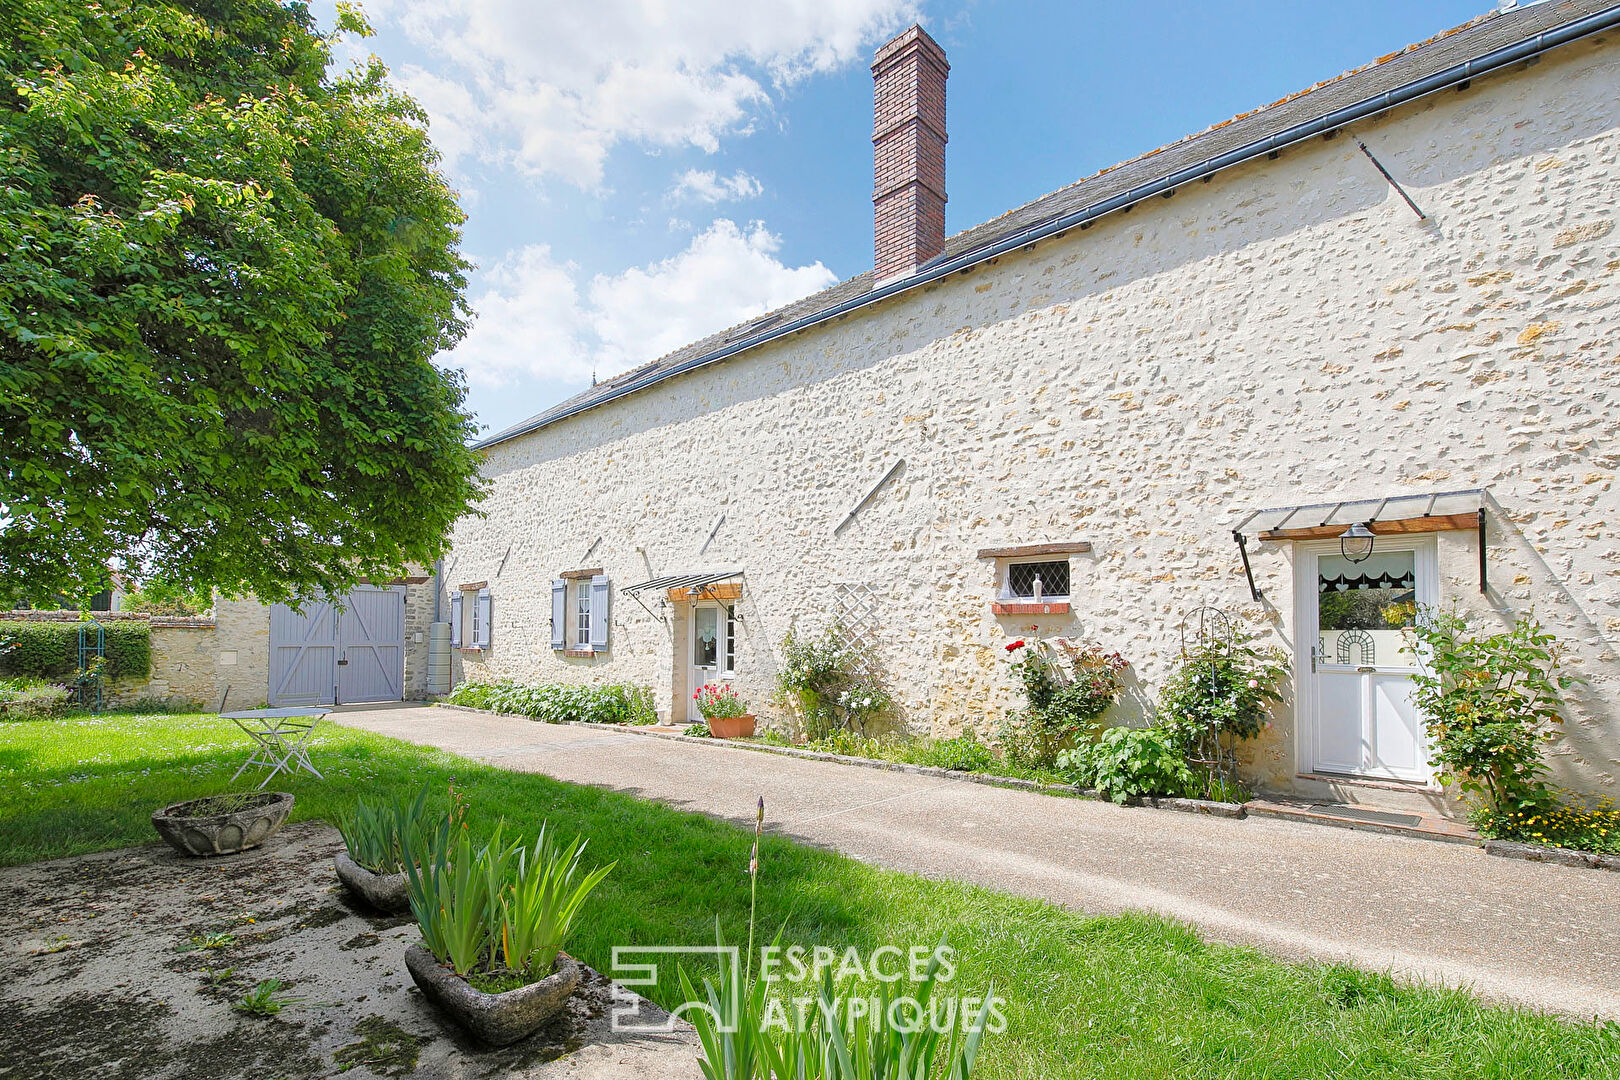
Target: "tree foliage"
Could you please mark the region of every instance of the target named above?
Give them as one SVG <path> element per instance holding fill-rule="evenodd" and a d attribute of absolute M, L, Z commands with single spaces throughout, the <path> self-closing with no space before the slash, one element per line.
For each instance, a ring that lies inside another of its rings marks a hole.
<path fill-rule="evenodd" d="M 0 0 L 6 80 L 0 104 L 0 592 L 89 594 L 105 584 L 109 559 L 137 571 L 271 598 L 345 589 L 361 577 L 383 578 L 440 555 L 450 525 L 481 492 L 461 380 L 430 362 L 466 332 L 460 207 L 439 171 L 420 107 L 392 87 L 378 61 L 329 75 L 334 36 L 317 31 L 306 5 L 265 0 Z M 340 4 L 339 32 L 370 33 L 357 16 Z"/>

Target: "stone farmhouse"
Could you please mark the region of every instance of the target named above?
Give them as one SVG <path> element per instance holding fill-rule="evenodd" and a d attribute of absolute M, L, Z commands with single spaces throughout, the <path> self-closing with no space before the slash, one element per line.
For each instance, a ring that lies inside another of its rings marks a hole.
<path fill-rule="evenodd" d="M 1292 657 L 1292 683 L 1270 729 L 1247 747 L 1246 779 L 1264 790 L 1357 801 L 1438 799 L 1398 630 L 1357 614 L 1401 598 L 1474 612 L 1496 626 L 1532 609 L 1567 646 L 1585 686 L 1571 693 L 1567 727 L 1552 750 L 1556 781 L 1583 791 L 1613 790 L 1620 767 L 1620 412 L 1620 233 L 1613 228 L 1620 171 L 1620 5 L 1576 0 L 1502 10 L 1082 180 L 954 236 L 944 236 L 947 57 L 922 28 L 910 28 L 876 53 L 874 269 L 607 381 L 481 442 L 492 497 L 456 529 L 437 604 L 451 619 L 455 679 L 648 683 L 667 719 L 684 724 L 695 686 L 726 679 L 771 723 L 781 718 L 770 700 L 784 634 L 842 623 L 871 647 L 888 673 L 902 721 L 917 732 L 994 731 L 1016 699 L 1003 645 L 1033 634 L 1094 640 L 1129 659 L 1130 692 L 1118 720 L 1139 720 L 1180 653 L 1186 620 L 1213 606 Z M 1375 536 L 1370 558 L 1347 561 L 1339 537 L 1358 524 Z"/>

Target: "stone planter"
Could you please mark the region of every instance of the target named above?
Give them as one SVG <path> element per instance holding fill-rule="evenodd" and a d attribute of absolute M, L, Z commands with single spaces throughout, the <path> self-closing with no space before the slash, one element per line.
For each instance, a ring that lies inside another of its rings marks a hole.
<path fill-rule="evenodd" d="M 215 796 L 173 804 L 153 813 L 151 821 L 158 834 L 177 851 L 188 856 L 203 856 L 232 854 L 258 846 L 282 827 L 295 802 L 292 793 L 265 792 L 243 795 Z"/>
<path fill-rule="evenodd" d="M 480 991 L 439 963 L 425 947 L 415 943 L 406 952 L 407 968 L 423 995 L 461 1027 L 487 1046 L 497 1047 L 508 1045 L 530 1035 L 560 1013 L 581 978 L 577 961 L 563 953 L 558 954 L 551 974 L 538 982 L 503 993 L 491 994 Z"/>
<path fill-rule="evenodd" d="M 339 851 L 334 858 L 335 871 L 341 882 L 353 893 L 358 895 L 366 905 L 379 912 L 394 914 L 410 911 L 406 873 L 378 874 L 354 862 L 345 851 Z"/>
<path fill-rule="evenodd" d="M 725 739 L 752 736 L 755 732 L 755 717 L 752 713 L 736 717 L 707 719 L 707 724 L 711 737 Z"/>

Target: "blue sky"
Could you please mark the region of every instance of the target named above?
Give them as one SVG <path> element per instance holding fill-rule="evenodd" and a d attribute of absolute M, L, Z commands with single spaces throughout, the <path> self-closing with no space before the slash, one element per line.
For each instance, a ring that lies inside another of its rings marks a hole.
<path fill-rule="evenodd" d="M 469 294 L 479 319 L 459 349 L 439 359 L 469 375 L 469 405 L 489 432 L 517 422 L 589 384 L 593 371 L 606 378 L 711 332 L 871 267 L 870 53 L 894 32 L 918 20 L 945 46 L 952 68 L 948 89 L 947 230 L 957 232 L 1108 166 L 1482 14 L 1491 0 L 1224 1 L 1220 3 L 1045 4 L 983 0 L 646 0 L 365 0 L 377 36 L 349 47 L 378 55 L 429 110 L 432 134 L 469 216 L 464 248 L 478 266 Z"/>

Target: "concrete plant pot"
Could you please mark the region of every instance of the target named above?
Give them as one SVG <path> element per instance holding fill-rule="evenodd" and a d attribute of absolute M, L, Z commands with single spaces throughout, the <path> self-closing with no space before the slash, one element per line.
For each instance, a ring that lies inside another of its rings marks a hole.
<path fill-rule="evenodd" d="M 257 847 L 284 825 L 294 803 L 294 795 L 290 793 L 265 792 L 242 795 L 213 796 L 169 805 L 153 813 L 151 821 L 158 834 L 177 851 L 188 856 L 226 855 Z"/>
<path fill-rule="evenodd" d="M 737 717 L 721 718 L 713 718 L 706 721 L 711 737 L 723 739 L 746 737 L 755 735 L 755 714 L 745 714 Z"/>
<path fill-rule="evenodd" d="M 424 996 L 476 1039 L 491 1047 L 505 1046 L 531 1035 L 560 1013 L 580 981 L 580 967 L 574 959 L 559 951 L 551 974 L 535 983 L 498 994 L 485 993 L 472 987 L 466 980 L 440 964 L 424 946 L 415 943 L 406 952 L 407 969 Z"/>
<path fill-rule="evenodd" d="M 351 892 L 359 896 L 366 905 L 377 911 L 392 914 L 402 913 L 410 910 L 407 876 L 405 872 L 382 874 L 374 872 L 353 861 L 344 850 L 334 856 L 334 868 L 339 879 Z"/>

